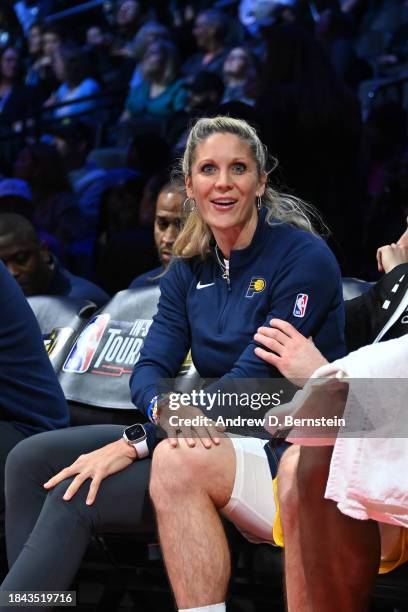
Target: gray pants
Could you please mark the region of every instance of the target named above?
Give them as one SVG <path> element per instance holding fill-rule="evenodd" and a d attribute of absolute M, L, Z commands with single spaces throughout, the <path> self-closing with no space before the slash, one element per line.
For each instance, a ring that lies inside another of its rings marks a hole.
<path fill-rule="evenodd" d="M 153 511 L 148 493 L 151 460 L 147 459 L 135 462 L 126 469 L 103 480 L 93 506 L 87 507 L 85 501 L 89 485 L 85 482 L 71 501 L 66 502 L 61 499 L 72 479 L 67 479 L 48 492 L 41 487 L 50 477 L 69 465 L 80 455 L 99 448 L 120 438 L 123 432 L 123 425 L 91 425 L 38 434 L 24 440 L 10 452 L 6 466 L 6 526 L 7 552 L 10 570 L 0 590 L 61 590 L 68 589 L 78 569 L 93 532 L 128 533 L 152 531 L 154 527 Z"/>

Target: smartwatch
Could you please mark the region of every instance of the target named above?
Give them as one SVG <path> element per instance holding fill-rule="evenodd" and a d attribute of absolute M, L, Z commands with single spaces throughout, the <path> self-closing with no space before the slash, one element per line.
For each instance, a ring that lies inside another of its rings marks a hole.
<path fill-rule="evenodd" d="M 143 459 L 149 455 L 149 451 L 147 443 L 147 435 L 145 427 L 141 424 L 137 424 L 126 427 L 123 433 L 123 437 L 126 442 L 131 445 L 136 449 L 137 455 L 139 459 Z"/>

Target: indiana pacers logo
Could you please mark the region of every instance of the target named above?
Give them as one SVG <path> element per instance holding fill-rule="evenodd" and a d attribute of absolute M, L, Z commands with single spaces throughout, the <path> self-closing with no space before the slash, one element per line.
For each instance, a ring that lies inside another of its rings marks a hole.
<path fill-rule="evenodd" d="M 252 298 L 254 294 L 257 294 L 263 292 L 266 286 L 266 282 L 265 279 L 258 277 L 252 277 L 246 293 L 246 297 L 248 298 Z"/>

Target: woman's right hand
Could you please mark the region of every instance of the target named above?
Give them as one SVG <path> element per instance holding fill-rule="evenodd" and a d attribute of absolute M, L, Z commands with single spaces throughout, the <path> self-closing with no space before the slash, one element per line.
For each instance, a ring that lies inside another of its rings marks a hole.
<path fill-rule="evenodd" d="M 217 425 L 210 419 L 199 409 L 193 406 L 178 404 L 177 408 L 170 407 L 170 403 L 166 397 L 159 402 L 160 409 L 159 426 L 166 432 L 170 446 L 177 447 L 179 438 L 183 438 L 189 447 L 194 447 L 198 438 L 205 448 L 209 449 L 214 445 L 220 444 L 220 435 L 225 429 L 223 426 Z M 198 418 L 200 424 L 194 425 L 189 423 L 193 418 Z"/>
<path fill-rule="evenodd" d="M 124 469 L 130 465 L 137 457 L 137 453 L 135 448 L 127 443 L 124 439 L 120 439 L 90 453 L 82 455 L 71 465 L 63 469 L 49 480 L 43 485 L 45 489 L 50 489 L 66 479 L 75 476 L 74 479 L 67 489 L 63 497 L 64 501 L 69 501 L 77 492 L 86 480 L 91 479 L 89 490 L 86 501 L 86 505 L 91 505 L 95 500 L 100 485 L 103 479 Z"/>

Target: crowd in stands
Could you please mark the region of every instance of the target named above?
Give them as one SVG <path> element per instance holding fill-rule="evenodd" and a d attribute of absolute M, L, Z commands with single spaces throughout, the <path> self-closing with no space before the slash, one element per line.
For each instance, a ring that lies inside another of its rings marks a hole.
<path fill-rule="evenodd" d="M 329 242 L 340 263 L 343 274 L 375 279 L 372 254 L 377 245 L 390 242 L 406 216 L 405 160 L 407 152 L 406 112 L 402 86 L 391 87 L 405 77 L 408 52 L 403 39 L 408 20 L 405 3 L 324 0 L 313 4 L 299 0 L 293 3 L 231 2 L 226 3 L 173 1 L 170 5 L 139 0 L 120 0 L 87 10 L 82 2 L 7 1 L 0 9 L 0 177 L 20 179 L 22 191 L 31 190 L 30 204 L 25 211 L 54 254 L 73 272 L 97 281 L 110 294 L 126 287 L 136 275 L 155 265 L 150 232 L 155 198 L 174 160 L 182 153 L 191 121 L 198 117 L 224 114 L 247 119 L 258 131 L 269 152 L 274 185 L 305 200 L 319 209 L 330 233 Z M 386 95 L 372 94 L 385 83 Z M 136 251 L 126 246 L 137 235 Z M 117 253 L 123 239 L 124 257 Z M 120 278 L 114 277 L 117 266 L 121 266 Z M 122 211 L 113 212 L 119 201 Z"/>

